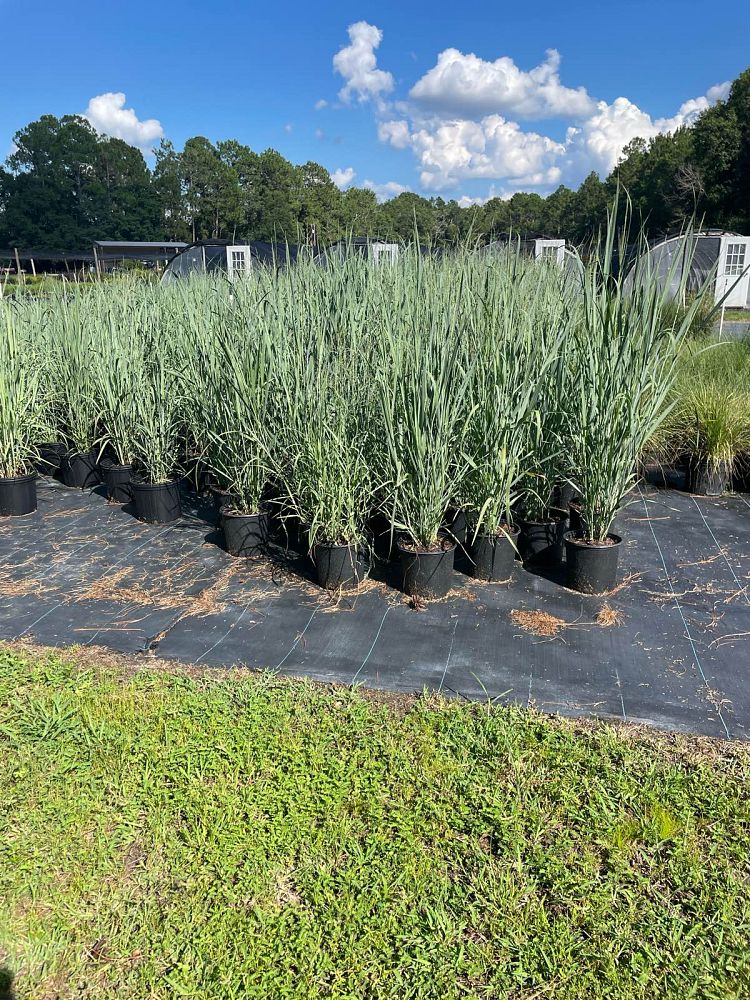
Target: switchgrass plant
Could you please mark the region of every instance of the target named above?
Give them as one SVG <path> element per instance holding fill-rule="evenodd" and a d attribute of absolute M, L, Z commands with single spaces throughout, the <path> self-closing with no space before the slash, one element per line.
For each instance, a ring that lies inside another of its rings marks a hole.
<path fill-rule="evenodd" d="M 679 346 L 688 334 L 694 315 L 700 307 L 705 289 L 680 313 L 671 309 L 667 290 L 673 281 L 686 282 L 689 268 L 685 266 L 680 277 L 676 270 L 680 263 L 679 254 L 674 261 L 674 270 L 663 283 L 646 254 L 639 255 L 626 283 L 613 269 L 613 253 L 616 243 L 615 219 L 617 210 L 616 202 L 609 215 L 607 230 L 599 244 L 594 247 L 584 277 L 579 315 L 571 342 L 571 393 L 569 447 L 578 491 L 582 498 L 589 540 L 604 544 L 616 515 L 637 478 L 636 470 L 639 456 L 673 406 L 671 391 L 676 378 Z M 628 219 L 620 238 L 620 255 L 624 255 Z"/>
<path fill-rule="evenodd" d="M 487 273 L 487 284 L 483 292 L 483 305 L 487 321 L 479 334 L 472 371 L 471 392 L 475 404 L 470 422 L 467 446 L 470 462 L 463 489 L 474 534 L 496 535 L 513 525 L 517 506 L 523 498 L 527 510 L 547 509 L 554 474 L 559 466 L 560 436 L 555 425 L 560 421 L 559 372 L 565 350 L 566 292 L 559 271 L 551 272 L 519 254 L 518 248 L 511 247 L 491 258 Z"/>
<path fill-rule="evenodd" d="M 460 490 L 460 485 L 472 464 L 466 449 L 466 440 L 474 407 L 471 401 L 471 365 L 462 348 L 460 332 L 446 315 L 442 324 L 415 325 L 410 337 L 386 334 L 386 357 L 389 363 L 384 367 L 379 384 L 382 422 L 385 446 L 384 465 L 388 481 L 392 486 L 386 511 L 394 526 L 418 549 L 430 550 L 438 547 L 446 508 Z"/>
<path fill-rule="evenodd" d="M 36 445 L 43 430 L 42 380 L 40 368 L 30 363 L 27 354 L 27 346 L 19 335 L 14 310 L 9 307 L 0 312 L 0 478 L 12 478 L 32 472 Z"/>
<path fill-rule="evenodd" d="M 493 534 L 521 508 L 526 518 L 543 518 L 554 485 L 564 473 L 582 493 L 593 535 L 602 540 L 634 479 L 636 462 L 645 442 L 672 408 L 676 354 L 701 300 L 676 313 L 645 263 L 628 291 L 613 271 L 614 221 L 610 227 L 577 281 L 570 281 L 553 263 L 525 258 L 516 246 L 488 255 L 464 247 L 438 257 L 403 246 L 396 262 L 383 267 L 359 256 L 330 261 L 322 268 L 306 256 L 281 270 L 258 268 L 236 285 L 221 276 L 202 276 L 160 287 L 125 278 L 113 284 L 59 287 L 44 298 L 0 301 L 4 321 L 12 308 L 21 362 L 40 379 L 34 405 L 41 439 L 63 438 L 78 452 L 109 445 L 123 464 L 132 459 L 151 483 L 169 479 L 185 459 L 208 467 L 244 510 L 257 509 L 269 484 L 317 541 L 360 541 L 375 507 L 417 548 L 437 547 L 447 506 L 468 507 L 474 530 Z"/>
<path fill-rule="evenodd" d="M 154 325 L 143 334 L 143 354 L 139 364 L 133 367 L 134 456 L 138 477 L 144 482 L 154 484 L 166 483 L 174 478 L 179 466 L 184 438 L 184 382 L 178 360 L 158 325 Z"/>

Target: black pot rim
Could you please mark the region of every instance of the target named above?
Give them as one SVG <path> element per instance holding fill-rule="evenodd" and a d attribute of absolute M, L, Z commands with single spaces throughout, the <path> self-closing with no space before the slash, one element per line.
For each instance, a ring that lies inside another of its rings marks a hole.
<path fill-rule="evenodd" d="M 132 470 L 134 464 L 130 463 L 117 463 L 110 459 L 105 458 L 100 461 L 101 467 L 106 470 Z"/>
<path fill-rule="evenodd" d="M 221 513 L 222 519 L 232 519 L 236 520 L 249 519 L 258 519 L 262 517 L 267 516 L 268 512 L 263 510 L 252 513 L 235 511 L 227 507 L 222 507 Z"/>
<path fill-rule="evenodd" d="M 175 487 L 179 486 L 179 478 L 174 478 L 156 483 L 152 483 L 130 477 L 130 486 L 135 489 L 148 490 L 163 490 L 164 488 Z"/>
<path fill-rule="evenodd" d="M 323 541 L 315 542 L 315 548 L 322 548 L 329 549 L 332 551 L 337 549 L 356 550 L 358 545 L 358 542 L 343 543 Z"/>
<path fill-rule="evenodd" d="M 613 533 L 608 533 L 606 537 L 611 540 L 612 544 L 607 545 L 595 544 L 575 536 L 579 533 L 571 531 L 565 534 L 565 540 L 566 544 L 570 544 L 586 550 L 595 550 L 608 551 L 620 545 L 623 541 L 622 537 Z"/>
<path fill-rule="evenodd" d="M 511 538 L 516 537 L 520 534 L 521 528 L 516 526 L 508 526 L 507 529 L 496 532 L 487 532 L 479 531 L 475 536 L 477 540 L 481 538 L 492 539 L 497 539 L 509 537 Z"/>
<path fill-rule="evenodd" d="M 423 549 L 412 547 L 405 547 L 401 537 L 397 537 L 396 546 L 399 552 L 410 556 L 431 557 L 429 556 L 438 557 L 456 549 L 459 544 L 447 536 L 442 539 L 448 543 L 448 547 L 442 547 L 439 549 Z"/>
<path fill-rule="evenodd" d="M 19 476 L 5 477 L 0 477 L 0 483 L 10 485 L 24 483 L 37 479 L 38 474 L 36 471 L 24 474 Z"/>

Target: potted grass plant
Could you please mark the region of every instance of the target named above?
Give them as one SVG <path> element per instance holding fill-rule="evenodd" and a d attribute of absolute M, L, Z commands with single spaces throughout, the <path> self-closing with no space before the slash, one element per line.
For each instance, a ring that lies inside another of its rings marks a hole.
<path fill-rule="evenodd" d="M 40 418 L 42 407 L 40 370 L 33 362 L 31 353 L 21 339 L 14 322 L 13 311 L 4 305 L 0 314 L 0 448 L 0 516 L 21 516 L 34 512 L 37 507 L 35 457 L 34 443 L 43 424 Z"/>
<path fill-rule="evenodd" d="M 474 576 L 488 582 L 506 581 L 511 575 L 521 530 L 518 523 L 517 508 L 523 494 L 523 485 L 533 468 L 538 472 L 540 466 L 533 452 L 534 436 L 531 431 L 540 425 L 539 402 L 547 371 L 557 354 L 546 350 L 541 357 L 537 348 L 539 343 L 530 325 L 524 330 L 515 325 L 511 350 L 509 337 L 487 336 L 480 347 L 473 380 L 475 404 L 467 446 L 472 463 L 466 477 L 466 488 L 470 501 L 470 551 Z"/>
<path fill-rule="evenodd" d="M 362 359 L 349 355 L 319 328 L 308 335 L 292 337 L 279 364 L 279 411 L 277 425 L 280 430 L 278 480 L 282 485 L 284 503 L 298 525 L 304 526 L 307 545 L 315 565 L 319 584 L 330 591 L 356 587 L 368 573 L 364 532 L 375 494 L 371 428 L 372 410 L 364 405 L 357 368 Z"/>
<path fill-rule="evenodd" d="M 106 356 L 102 355 L 96 360 L 95 383 L 102 430 L 99 441 L 100 465 L 109 501 L 113 503 L 124 504 L 132 500 L 131 480 L 137 444 L 136 433 L 139 418 L 135 393 L 143 355 L 143 345 L 136 328 L 113 325 L 110 330 L 110 349 Z"/>
<path fill-rule="evenodd" d="M 67 300 L 61 296 L 57 301 L 58 310 L 55 320 L 55 341 L 50 340 L 52 355 L 50 363 L 54 368 L 54 377 L 59 395 L 61 424 L 68 447 L 61 463 L 62 480 L 66 486 L 82 489 L 95 487 L 100 481 L 98 437 L 100 432 L 100 415 L 94 381 L 94 368 L 100 347 L 95 329 L 96 311 L 86 312 L 85 304 L 78 296 Z"/>
<path fill-rule="evenodd" d="M 616 585 L 621 536 L 612 532 L 613 521 L 638 477 L 636 471 L 640 455 L 670 411 L 671 391 L 676 378 L 679 348 L 701 303 L 703 292 L 695 297 L 688 308 L 678 314 L 667 307 L 669 293 L 643 254 L 628 278 L 628 286 L 613 270 L 613 255 L 617 201 L 610 212 L 605 239 L 593 251 L 584 275 L 580 322 L 572 339 L 576 391 L 572 399 L 573 428 L 569 442 L 583 508 L 581 531 L 568 533 L 565 544 L 569 587 L 592 594 L 607 591 Z M 625 254 L 626 223 L 621 240 L 620 254 Z"/>
<path fill-rule="evenodd" d="M 451 586 L 456 542 L 442 530 L 444 513 L 471 463 L 464 446 L 472 413 L 470 400 L 471 366 L 464 353 L 462 340 L 447 317 L 421 317 L 415 301 L 416 329 L 393 332 L 386 337 L 387 357 L 380 374 L 380 396 L 386 479 L 393 485 L 386 512 L 399 535 L 397 544 L 402 566 L 404 592 L 420 598 L 438 598 L 446 595 Z"/>
<path fill-rule="evenodd" d="M 272 354 L 267 331 L 257 328 L 250 331 L 225 330 L 215 341 L 216 364 L 208 363 L 206 369 L 204 401 L 209 403 L 212 411 L 211 420 L 202 430 L 206 435 L 206 462 L 223 487 L 219 514 L 227 551 L 234 556 L 250 557 L 262 554 L 265 550 L 269 535 L 269 512 L 264 502 L 270 474 L 273 443 L 271 426 Z"/>
<path fill-rule="evenodd" d="M 133 469 L 130 481 L 135 517 L 149 523 L 169 523 L 181 516 L 180 485 L 177 467 L 177 460 L 184 431 L 182 389 L 174 359 L 168 353 L 167 338 L 159 338 L 158 331 L 152 330 L 144 338 L 144 351 L 140 364 L 133 371 L 133 394 L 135 423 Z"/>

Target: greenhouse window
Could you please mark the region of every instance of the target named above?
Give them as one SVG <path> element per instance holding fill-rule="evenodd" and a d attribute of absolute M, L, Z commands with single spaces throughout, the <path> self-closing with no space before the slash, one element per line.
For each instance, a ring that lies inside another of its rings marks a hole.
<path fill-rule="evenodd" d="M 745 243 L 730 243 L 727 247 L 727 251 L 725 267 L 725 275 L 733 276 L 741 274 L 744 270 L 745 262 Z"/>

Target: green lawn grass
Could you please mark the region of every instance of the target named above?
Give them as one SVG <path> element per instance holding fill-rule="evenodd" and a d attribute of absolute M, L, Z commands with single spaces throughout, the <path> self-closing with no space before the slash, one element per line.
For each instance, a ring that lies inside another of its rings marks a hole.
<path fill-rule="evenodd" d="M 748 749 L 618 727 L 547 719 L 537 713 L 424 698 L 391 702 L 351 692 L 238 672 L 203 677 L 160 668 L 138 671 L 76 655 L 0 647 L 0 996 L 50 998 L 441 998 L 747 997 L 750 990 L 750 806 Z"/>

